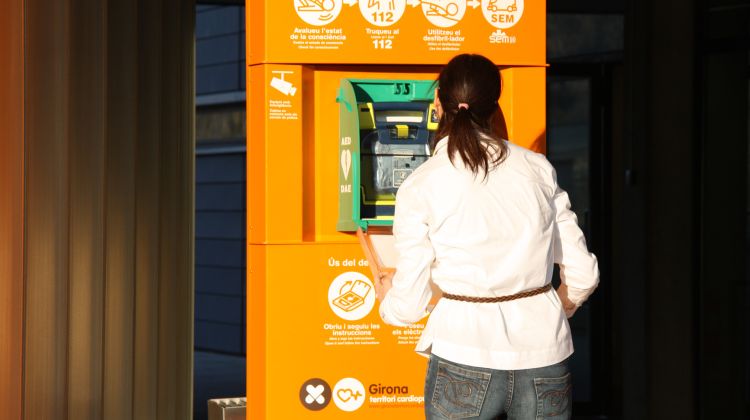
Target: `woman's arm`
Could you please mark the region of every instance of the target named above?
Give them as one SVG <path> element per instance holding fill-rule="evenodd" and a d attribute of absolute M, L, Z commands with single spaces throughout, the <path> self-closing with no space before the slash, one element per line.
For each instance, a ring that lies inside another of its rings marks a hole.
<path fill-rule="evenodd" d="M 398 190 L 395 210 L 393 230 L 396 248 L 399 253 L 399 259 L 392 280 L 388 275 L 375 280 L 379 288 L 378 297 L 383 296 L 380 307 L 380 314 L 384 322 L 392 325 L 403 326 L 417 322 L 424 317 L 433 292 L 429 284 L 430 276 L 430 268 L 434 259 L 434 251 L 429 238 L 428 210 L 424 199 L 418 195 L 416 190 L 406 183 Z"/>
<path fill-rule="evenodd" d="M 555 211 L 554 250 L 554 261 L 560 268 L 561 285 L 558 289 L 558 294 L 562 302 L 567 316 L 571 317 L 577 308 L 581 306 L 593 292 L 597 286 L 599 281 L 598 263 L 596 257 L 588 251 L 584 235 L 577 222 L 577 215 L 572 211 L 568 194 L 557 185 L 556 175 L 553 168 L 552 173 L 555 189 L 553 204 Z"/>

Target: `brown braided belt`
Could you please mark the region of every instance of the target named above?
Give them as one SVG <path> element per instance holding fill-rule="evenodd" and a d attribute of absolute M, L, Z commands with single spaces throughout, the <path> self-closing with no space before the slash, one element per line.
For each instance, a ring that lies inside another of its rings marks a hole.
<path fill-rule="evenodd" d="M 443 298 L 459 301 L 475 303 L 492 303 L 505 302 L 519 299 L 533 296 L 544 293 L 553 288 L 551 283 L 542 287 L 525 291 L 512 295 L 492 297 L 475 297 L 456 295 L 445 293 L 441 294 Z"/>

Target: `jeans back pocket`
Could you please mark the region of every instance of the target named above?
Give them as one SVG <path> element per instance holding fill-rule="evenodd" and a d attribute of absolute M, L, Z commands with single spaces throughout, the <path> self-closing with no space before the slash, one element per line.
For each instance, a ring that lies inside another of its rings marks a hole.
<path fill-rule="evenodd" d="M 449 419 L 459 419 L 475 417 L 480 414 L 491 377 L 491 373 L 476 371 L 439 361 L 437 369 L 436 381 L 431 403 L 445 417 Z"/>
<path fill-rule="evenodd" d="M 572 385 L 571 374 L 569 373 L 559 378 L 535 378 L 534 382 L 537 399 L 537 419 L 569 419 L 571 415 L 572 393 Z"/>

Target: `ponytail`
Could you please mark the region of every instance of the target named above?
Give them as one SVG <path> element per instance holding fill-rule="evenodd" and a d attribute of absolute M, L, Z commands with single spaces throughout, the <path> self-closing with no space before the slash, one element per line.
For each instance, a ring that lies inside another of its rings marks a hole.
<path fill-rule="evenodd" d="M 461 107 L 457 111 L 453 117 L 449 130 L 448 154 L 452 163 L 454 158 L 457 154 L 464 164 L 472 173 L 476 175 L 481 171 L 485 176 L 489 171 L 490 164 L 488 154 L 488 150 L 483 146 L 481 141 L 478 137 L 477 125 L 474 121 L 470 109 Z"/>
<path fill-rule="evenodd" d="M 503 141 L 507 136 L 504 118 L 498 104 L 501 86 L 499 70 L 493 63 L 484 57 L 477 55 L 463 54 L 453 58 L 441 72 L 437 82 L 439 86 L 438 95 L 443 111 L 435 138 L 448 137 L 448 157 L 453 164 L 457 155 L 465 166 L 476 176 L 481 172 L 485 180 L 492 168 L 503 161 L 507 155 L 507 146 Z"/>

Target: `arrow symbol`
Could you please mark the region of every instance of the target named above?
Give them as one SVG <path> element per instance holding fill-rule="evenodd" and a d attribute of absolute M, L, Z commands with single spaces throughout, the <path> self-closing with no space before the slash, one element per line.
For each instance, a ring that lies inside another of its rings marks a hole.
<path fill-rule="evenodd" d="M 478 0 L 471 0 L 467 2 L 467 5 L 475 9 L 479 7 L 481 4 L 482 3 Z"/>
<path fill-rule="evenodd" d="M 408 0 L 407 3 L 409 5 L 413 7 L 416 7 L 420 5 L 421 4 L 421 0 Z"/>
<path fill-rule="evenodd" d="M 346 281 L 342 286 L 340 289 L 339 293 L 342 294 L 346 293 L 343 291 L 345 290 L 351 290 L 352 287 L 351 286 L 353 282 L 351 281 Z"/>
<path fill-rule="evenodd" d="M 357 4 L 358 0 L 344 0 L 344 4 L 351 6 L 355 6 L 353 5 Z"/>

